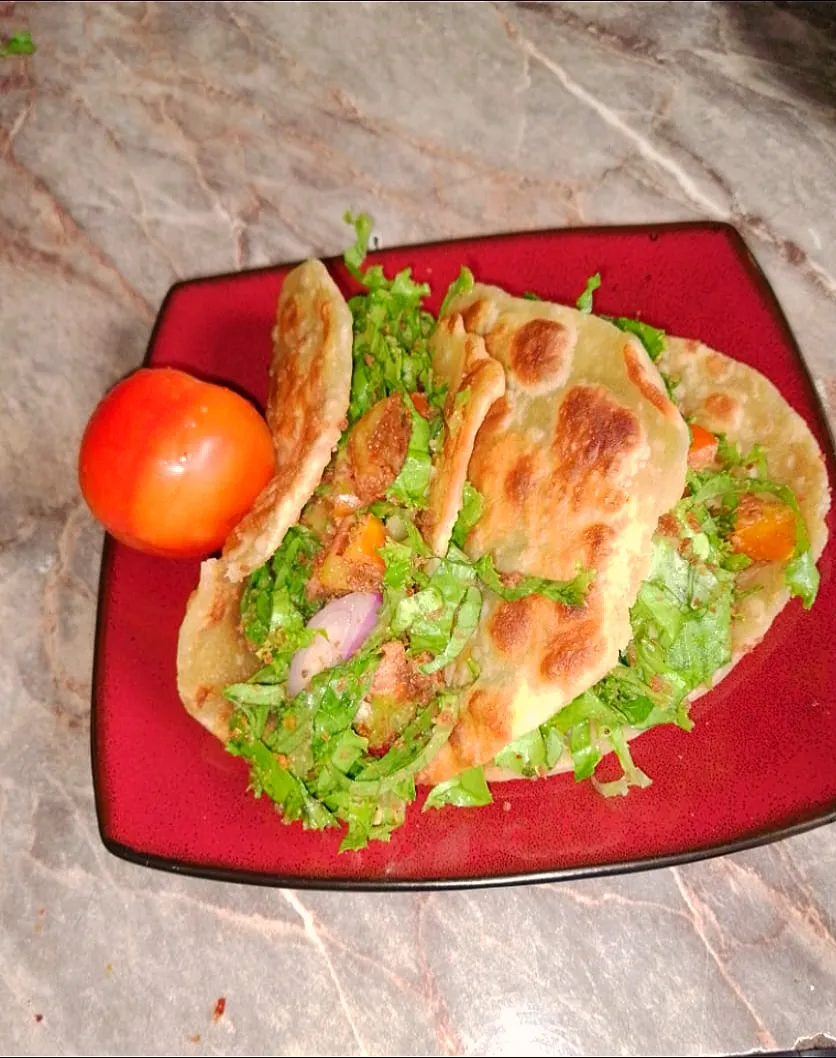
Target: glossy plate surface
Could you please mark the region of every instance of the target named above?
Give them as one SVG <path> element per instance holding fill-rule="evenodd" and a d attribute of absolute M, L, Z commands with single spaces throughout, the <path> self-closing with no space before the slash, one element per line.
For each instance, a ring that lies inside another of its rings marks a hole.
<path fill-rule="evenodd" d="M 107 539 L 103 560 L 93 693 L 93 766 L 100 831 L 107 847 L 116 854 L 155 867 L 263 884 L 359 888 L 440 887 L 542 880 L 663 865 L 752 845 L 836 818 L 836 589 L 831 544 L 821 560 L 822 588 L 812 612 L 804 613 L 797 599 L 785 609 L 763 642 L 719 688 L 696 703 L 694 732 L 655 728 L 633 743 L 635 760 L 654 780 L 652 787 L 605 801 L 588 782 L 576 785 L 571 776 L 496 785 L 494 804 L 482 809 L 421 812 L 421 797 L 390 842 L 338 856 L 339 832 L 309 832 L 282 825 L 268 801 L 247 794 L 247 769 L 183 711 L 174 688 L 177 631 L 199 564 L 145 557 Z M 408 265 L 433 287 L 432 310 L 463 263 L 482 281 L 572 304 L 590 274 L 600 270 L 603 284 L 595 296 L 596 312 L 641 317 L 671 333 L 701 340 L 763 371 L 806 419 L 827 455 L 831 484 L 834 480 L 832 445 L 821 409 L 785 319 L 764 277 L 735 230 L 723 224 L 694 224 L 540 232 L 396 249 L 374 255 L 390 274 Z M 232 385 L 261 403 L 265 397 L 271 330 L 277 298 L 287 266 L 178 284 L 167 295 L 152 337 L 148 363 L 180 367 Z M 332 270 L 346 292 L 354 292 L 339 263 Z"/>

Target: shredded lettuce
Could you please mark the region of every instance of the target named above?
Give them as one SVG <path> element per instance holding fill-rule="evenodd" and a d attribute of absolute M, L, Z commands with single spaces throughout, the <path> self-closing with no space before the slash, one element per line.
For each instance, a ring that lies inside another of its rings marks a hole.
<path fill-rule="evenodd" d="M 368 753 L 368 740 L 355 731 L 352 723 L 372 680 L 379 658 L 378 647 L 368 646 L 352 659 L 320 674 L 291 701 L 272 709 L 239 707 L 233 714 L 227 750 L 250 763 L 250 788 L 256 797 L 266 793 L 278 806 L 285 822 L 301 821 L 307 830 L 347 825 L 340 851 L 363 848 L 369 840 L 388 840 L 392 830 L 403 822 L 407 805 L 415 796 L 414 775 L 442 748 L 456 720 L 457 696 L 442 693 L 420 711 L 383 756 Z"/>
<path fill-rule="evenodd" d="M 601 285 L 601 278 L 600 273 L 596 273 L 587 279 L 584 290 L 578 298 L 576 304 L 579 311 L 585 314 L 591 314 L 593 306 L 593 294 Z"/>
<path fill-rule="evenodd" d="M 387 497 L 390 501 L 401 504 L 410 509 L 425 508 L 427 504 L 432 465 L 430 450 L 430 425 L 416 410 L 412 400 L 407 396 L 405 401 L 411 417 L 411 434 L 406 459 L 400 472 L 388 490 Z"/>
<path fill-rule="evenodd" d="M 297 649 L 310 643 L 316 633 L 305 628 L 306 623 L 321 606 L 307 598 L 306 587 L 311 574 L 314 558 L 320 548 L 319 541 L 309 529 L 297 524 L 288 530 L 280 547 L 269 561 L 250 575 L 241 598 L 241 626 L 245 636 L 256 653 L 268 664 L 274 681 L 286 679 L 290 659 Z M 258 673 L 261 682 L 265 682 L 263 675 Z"/>
<path fill-rule="evenodd" d="M 641 341 L 652 361 L 656 362 L 664 351 L 665 347 L 665 332 L 639 320 L 622 317 L 604 317 L 621 330 L 636 335 Z"/>
<path fill-rule="evenodd" d="M 432 407 L 440 408 L 444 398 L 444 387 L 434 383 L 428 341 L 436 325 L 434 317 L 422 308 L 422 300 L 430 293 L 428 285 L 414 282 L 409 267 L 388 280 L 379 264 L 362 269 L 373 223 L 367 214 L 361 213 L 355 218 L 348 212 L 344 219 L 355 228 L 356 240 L 343 256 L 348 270 L 367 291 L 348 300 L 353 319 L 353 366 L 348 421 L 350 426 L 380 400 L 393 393 L 409 394 L 424 391 Z"/>
<path fill-rule="evenodd" d="M 460 807 L 478 807 L 492 803 L 493 799 L 481 767 L 473 767 L 462 772 L 457 776 L 433 787 L 426 799 L 423 810 L 436 809 L 449 805 Z"/>
<path fill-rule="evenodd" d="M 386 564 L 384 589 L 393 608 L 391 634 L 407 640 L 411 655 L 431 654 L 431 659 L 422 663 L 421 671 L 428 674 L 438 671 L 456 658 L 467 645 L 477 625 L 481 611 L 482 595 L 477 586 L 474 569 L 465 555 L 452 547 L 444 560 L 428 560 L 423 547 L 417 548 L 409 540 L 400 543 L 390 542 L 380 550 Z"/>
<path fill-rule="evenodd" d="M 511 743 L 497 754 L 494 761 L 497 766 L 512 772 L 522 777 L 531 778 L 548 774 L 557 764 L 564 752 L 564 742 L 560 733 L 552 726 L 544 724 Z"/>
<path fill-rule="evenodd" d="M 484 505 L 482 494 L 469 481 L 465 481 L 463 489 L 462 503 L 451 537 L 453 544 L 459 548 L 463 548 L 468 534 L 482 516 Z"/>
<path fill-rule="evenodd" d="M 812 556 L 806 524 L 795 494 L 789 487 L 767 479 L 735 474 L 732 469 L 718 473 L 689 471 L 688 480 L 691 495 L 685 502 L 691 510 L 711 502 L 719 504 L 719 509 L 714 515 L 715 522 L 719 520 L 731 525 L 733 515 L 740 497 L 745 494 L 773 495 L 793 511 L 796 525 L 796 542 L 792 557 L 785 568 L 785 580 L 792 595 L 800 597 L 805 609 L 809 609 L 815 600 L 819 585 L 819 574 Z M 738 465 L 749 468 L 763 466 L 763 456 L 756 446 L 747 456 L 741 457 Z"/>
<path fill-rule="evenodd" d="M 439 312 L 439 319 L 443 318 L 446 314 L 450 304 L 455 298 L 468 293 L 472 290 L 474 283 L 474 278 L 472 272 L 467 267 L 463 266 L 460 270 L 459 274 L 455 280 L 450 284 L 442 302 Z"/>
<path fill-rule="evenodd" d="M 496 569 L 491 555 L 487 553 L 474 562 L 474 568 L 480 580 L 495 593 L 506 601 L 515 601 L 532 594 L 540 594 L 551 600 L 573 606 L 578 606 L 583 602 L 594 577 L 594 572 L 581 569 L 571 581 L 557 581 L 531 575 L 517 576 L 512 586 L 505 583 Z"/>

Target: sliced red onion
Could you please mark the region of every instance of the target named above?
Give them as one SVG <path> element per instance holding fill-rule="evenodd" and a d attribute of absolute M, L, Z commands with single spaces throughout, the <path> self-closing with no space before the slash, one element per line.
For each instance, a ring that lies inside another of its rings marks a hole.
<path fill-rule="evenodd" d="M 375 625 L 382 598 L 379 594 L 370 592 L 355 592 L 328 602 L 308 623 L 306 627 L 324 632 L 316 636 L 310 645 L 297 651 L 291 662 L 288 679 L 288 695 L 294 696 L 307 686 L 311 679 L 321 671 L 349 658 L 359 649 L 368 637 Z"/>

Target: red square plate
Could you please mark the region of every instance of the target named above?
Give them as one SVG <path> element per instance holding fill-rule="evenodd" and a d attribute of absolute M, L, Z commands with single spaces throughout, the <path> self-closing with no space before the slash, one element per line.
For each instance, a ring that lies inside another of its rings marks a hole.
<path fill-rule="evenodd" d="M 421 797 L 389 844 L 337 855 L 340 834 L 283 826 L 268 800 L 248 795 L 246 764 L 230 756 L 180 706 L 175 686 L 175 646 L 186 600 L 198 577 L 198 563 L 158 560 L 106 540 L 101 578 L 93 696 L 92 752 L 98 818 L 103 841 L 112 852 L 139 863 L 198 875 L 264 884 L 345 888 L 438 888 L 548 880 L 670 864 L 760 844 L 836 818 L 836 586 L 831 546 L 822 558 L 820 598 L 808 614 L 796 599 L 781 615 L 763 642 L 716 691 L 696 703 L 694 732 L 657 727 L 634 743 L 636 761 L 654 780 L 652 787 L 608 800 L 566 775 L 535 782 L 516 781 L 495 787 L 495 804 L 481 809 L 421 812 Z M 603 284 L 595 296 L 596 312 L 641 317 L 676 335 L 698 338 L 763 371 L 807 420 L 827 456 L 831 483 L 835 467 L 826 422 L 789 327 L 764 277 L 735 229 L 723 224 L 689 224 L 538 232 L 389 250 L 374 256 L 391 273 L 410 264 L 416 277 L 433 285 L 432 309 L 463 264 L 483 281 L 573 304 L 589 274 L 600 270 Z M 226 382 L 261 402 L 265 398 L 271 327 L 280 286 L 290 265 L 176 284 L 165 299 L 151 339 L 148 364 L 178 366 L 205 377 Z M 340 262 L 332 270 L 346 291 L 353 289 Z"/>

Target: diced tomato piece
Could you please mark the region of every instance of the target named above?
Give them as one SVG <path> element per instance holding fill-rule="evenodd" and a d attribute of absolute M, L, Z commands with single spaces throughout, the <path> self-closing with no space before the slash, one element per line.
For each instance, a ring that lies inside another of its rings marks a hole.
<path fill-rule="evenodd" d="M 352 532 L 350 542 L 344 554 L 347 561 L 374 565 L 382 571 L 385 570 L 385 563 L 378 550 L 384 546 L 386 539 L 385 529 L 381 520 L 372 514 L 367 514 L 360 519 L 357 527 Z"/>
<path fill-rule="evenodd" d="M 748 557 L 754 561 L 786 562 L 792 556 L 796 542 L 796 521 L 794 512 L 785 504 L 777 500 L 745 494 L 741 499 L 736 512 L 734 533 L 732 537 L 732 544 L 735 551 Z"/>
<path fill-rule="evenodd" d="M 379 518 L 367 513 L 350 525 L 345 525 L 336 535 L 327 554 L 318 570 L 317 594 L 341 594 L 352 591 L 365 591 L 378 590 L 386 565 L 379 551 L 386 541 L 385 528 Z"/>
<path fill-rule="evenodd" d="M 691 441 L 688 456 L 688 464 L 693 469 L 703 469 L 712 464 L 716 456 L 718 445 L 718 438 L 711 432 L 696 423 L 690 424 Z"/>
<path fill-rule="evenodd" d="M 417 391 L 411 394 L 412 402 L 416 410 L 425 420 L 429 420 L 431 413 L 431 409 L 426 394 L 420 391 Z"/>

